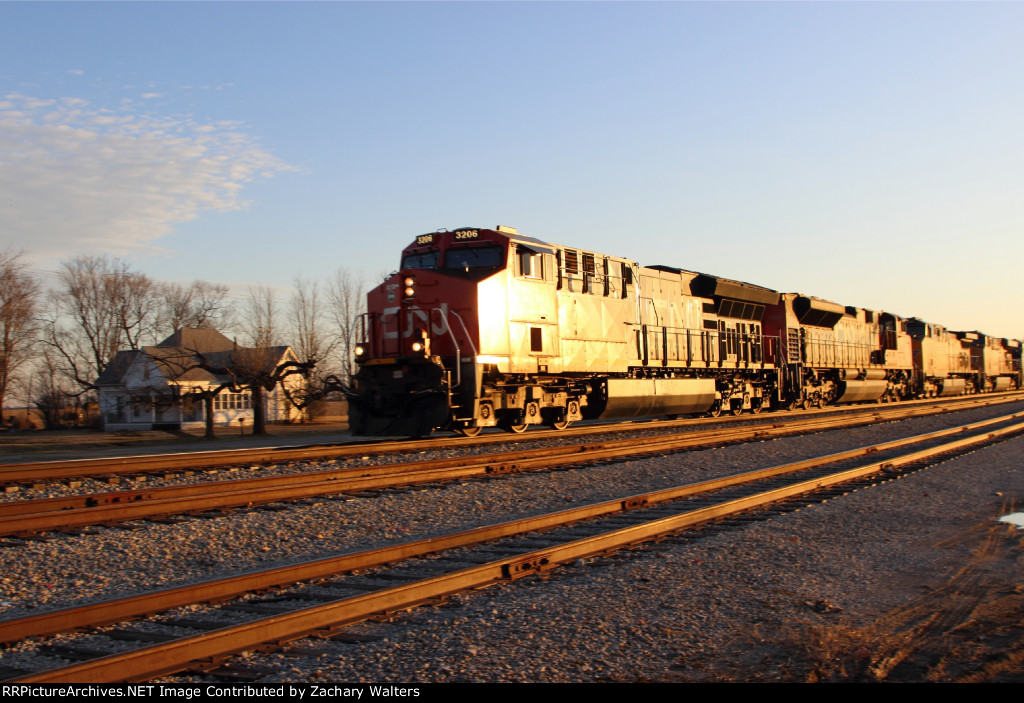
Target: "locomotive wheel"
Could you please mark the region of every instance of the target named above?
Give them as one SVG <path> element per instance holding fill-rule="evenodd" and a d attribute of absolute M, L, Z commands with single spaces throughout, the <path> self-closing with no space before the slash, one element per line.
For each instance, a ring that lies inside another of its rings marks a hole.
<path fill-rule="evenodd" d="M 483 428 L 479 426 L 474 427 L 467 427 L 459 428 L 455 431 L 467 437 L 476 437 L 481 433 Z"/>
<path fill-rule="evenodd" d="M 719 417 L 722 413 L 722 407 L 720 402 L 716 402 L 707 412 L 708 417 Z"/>
<path fill-rule="evenodd" d="M 558 430 L 563 430 L 568 428 L 572 423 L 572 421 L 566 420 L 558 421 L 551 422 L 549 426 L 553 429 Z"/>
<path fill-rule="evenodd" d="M 512 424 L 508 424 L 503 426 L 503 428 L 513 433 L 519 434 L 525 432 L 528 426 L 525 424 L 518 424 L 520 425 Z"/>
<path fill-rule="evenodd" d="M 740 416 L 743 412 L 742 401 L 735 401 L 730 404 L 730 413 L 734 416 Z"/>
<path fill-rule="evenodd" d="M 751 410 L 752 414 L 759 414 L 761 411 L 763 406 L 761 401 L 757 399 L 752 399 L 751 404 Z"/>

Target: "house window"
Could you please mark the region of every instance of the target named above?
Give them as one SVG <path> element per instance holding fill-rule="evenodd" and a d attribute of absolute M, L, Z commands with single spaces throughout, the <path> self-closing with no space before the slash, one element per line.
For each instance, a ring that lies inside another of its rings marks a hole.
<path fill-rule="evenodd" d="M 132 400 L 133 419 L 146 419 L 150 417 L 152 405 L 150 399 L 145 396 L 135 396 Z"/>
<path fill-rule="evenodd" d="M 214 410 L 222 411 L 231 410 L 246 410 L 251 409 L 251 396 L 249 392 L 241 392 L 223 391 L 214 397 Z"/>

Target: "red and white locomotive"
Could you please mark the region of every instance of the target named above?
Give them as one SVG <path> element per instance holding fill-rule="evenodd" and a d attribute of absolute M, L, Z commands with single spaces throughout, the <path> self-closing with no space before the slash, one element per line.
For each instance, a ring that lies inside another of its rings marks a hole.
<path fill-rule="evenodd" d="M 840 402 L 896 400 L 917 395 L 1020 387 L 1020 342 L 961 333 L 975 372 L 972 386 L 961 369 L 923 365 L 933 352 L 916 333 L 918 323 L 887 313 L 842 306 L 826 301 L 667 266 L 640 267 L 636 261 L 543 242 L 501 226 L 494 229 L 464 228 L 421 235 L 403 251 L 400 270 L 370 292 L 355 360 L 359 368 L 349 392 L 351 426 L 356 433 L 374 435 L 422 435 L 441 428 L 473 435 L 489 425 L 520 432 L 533 423 L 563 428 L 580 419 L 750 411 Z"/>

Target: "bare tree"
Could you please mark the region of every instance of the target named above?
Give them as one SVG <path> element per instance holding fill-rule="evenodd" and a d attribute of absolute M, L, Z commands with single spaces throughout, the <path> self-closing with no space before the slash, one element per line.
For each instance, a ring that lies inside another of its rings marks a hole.
<path fill-rule="evenodd" d="M 195 359 L 191 368 L 201 368 L 224 380 L 224 384 L 207 394 L 199 396 L 206 405 L 207 417 L 212 417 L 212 399 L 220 390 L 227 388 L 235 392 L 249 391 L 253 412 L 254 434 L 261 435 L 266 434 L 266 394 L 290 376 L 298 374 L 306 376 L 315 365 L 315 361 L 300 362 L 280 341 L 282 331 L 278 305 L 272 289 L 267 285 L 249 286 L 246 298 L 241 307 L 237 329 L 248 347 L 235 346 L 233 350 L 224 354 L 206 353 L 198 349 L 186 349 Z"/>
<path fill-rule="evenodd" d="M 265 347 L 261 348 L 237 348 L 226 356 L 206 355 L 195 351 L 195 368 L 201 368 L 217 376 L 230 379 L 226 384 L 217 389 L 210 398 L 225 387 L 235 391 L 249 391 L 253 410 L 253 435 L 266 435 L 266 398 L 264 394 L 271 391 L 280 383 L 284 389 L 287 378 L 296 375 L 308 376 L 316 362 L 300 362 L 293 357 L 286 359 L 285 347 Z M 213 408 L 207 405 L 208 417 Z"/>
<path fill-rule="evenodd" d="M 78 384 L 83 391 L 95 388 L 95 381 L 115 354 L 123 348 L 137 350 L 147 341 L 151 341 L 156 331 L 159 301 L 154 284 L 146 275 L 131 270 L 125 262 L 102 257 L 79 257 L 63 263 L 58 275 L 61 286 L 51 297 L 51 311 L 45 342 L 59 355 L 61 371 Z"/>
<path fill-rule="evenodd" d="M 204 388 L 200 387 L 191 388 L 188 393 L 184 395 L 186 402 L 202 402 L 204 410 L 204 437 L 207 439 L 216 439 L 214 420 L 214 400 L 219 393 L 223 390 L 230 387 L 229 382 L 216 386 Z"/>
<path fill-rule="evenodd" d="M 357 317 L 366 310 L 365 282 L 361 275 L 353 273 L 346 269 L 342 268 L 337 270 L 329 285 L 328 295 L 330 304 L 329 313 L 338 331 L 339 345 L 342 357 L 341 366 L 341 379 L 347 383 L 351 375 L 354 345 L 357 343 L 356 336 L 359 332 Z"/>
<path fill-rule="evenodd" d="M 158 325 L 158 337 L 165 337 L 182 327 L 225 329 L 233 323 L 233 310 L 227 301 L 228 291 L 226 286 L 196 280 L 188 287 L 175 283 L 159 284 L 160 306 Z"/>
<path fill-rule="evenodd" d="M 322 361 L 337 347 L 338 337 L 327 330 L 325 322 L 319 283 L 298 276 L 294 282 L 294 291 L 289 302 L 289 310 L 292 327 L 292 347 L 299 359 Z"/>
<path fill-rule="evenodd" d="M 278 312 L 278 306 L 272 290 L 269 286 L 249 286 L 247 293 L 247 297 L 243 305 L 241 328 L 245 339 L 251 348 L 264 349 L 279 345 Z"/>
<path fill-rule="evenodd" d="M 68 379 L 61 372 L 62 358 L 53 347 L 43 345 L 36 363 L 30 398 L 31 403 L 39 410 L 47 429 L 55 429 L 67 423 L 76 424 L 79 406 L 77 402 L 75 389 L 68 386 Z"/>
<path fill-rule="evenodd" d="M 35 343 L 36 327 L 35 313 L 39 300 L 39 284 L 29 272 L 21 252 L 0 251 L 0 422 L 3 418 L 4 400 L 16 379 L 20 367 L 31 358 Z"/>
<path fill-rule="evenodd" d="M 336 331 L 329 328 L 326 318 L 320 285 L 316 282 L 296 276 L 294 290 L 289 302 L 289 316 L 291 324 L 292 347 L 299 360 L 309 364 L 306 382 L 296 389 L 281 386 L 290 402 L 306 414 L 306 408 L 327 395 L 327 377 L 338 373 L 328 360 L 338 345 L 339 337 Z"/>

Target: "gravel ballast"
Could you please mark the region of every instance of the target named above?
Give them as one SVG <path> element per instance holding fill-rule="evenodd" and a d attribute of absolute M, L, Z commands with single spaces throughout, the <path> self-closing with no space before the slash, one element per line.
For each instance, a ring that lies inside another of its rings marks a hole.
<path fill-rule="evenodd" d="M 271 670 L 268 680 L 395 682 L 476 681 L 743 680 L 781 676 L 780 646 L 808 627 L 862 626 L 920 596 L 968 560 L 973 541 L 961 538 L 995 522 L 1010 499 L 1024 495 L 1024 439 L 1014 438 L 906 477 L 759 522 L 728 528 L 695 540 L 681 540 L 561 569 L 545 579 L 532 578 L 456 598 L 447 607 L 419 609 L 393 623 L 366 623 L 354 629 L 376 637 L 356 644 L 303 640 L 304 656 L 256 655 L 251 660 Z M 42 607 L 61 607 L 167 585 L 423 537 L 817 455 L 910 433 L 919 433 L 1013 411 L 1007 406 L 874 426 L 533 475 L 522 475 L 373 498 L 316 501 L 278 512 L 259 511 L 173 525 L 149 525 L 137 531 L 103 528 L 94 533 L 0 550 L 0 618 L 16 617 Z M 999 539 L 1016 539 L 1016 580 L 1020 582 L 1019 539 L 1006 524 Z"/>
<path fill-rule="evenodd" d="M 533 579 L 462 597 L 456 607 L 421 609 L 409 617 L 411 622 L 371 626 L 387 639 L 355 645 L 320 642 L 312 645 L 323 652 L 318 658 L 260 657 L 260 663 L 277 662 L 281 678 L 295 680 L 540 682 L 773 680 L 790 677 L 788 647 L 813 646 L 815 634 L 826 628 L 866 627 L 888 612 L 907 605 L 939 586 L 973 558 L 978 541 L 969 536 L 993 533 L 1010 545 L 1010 558 L 992 566 L 991 583 L 980 587 L 1021 588 L 1023 559 L 1022 538 L 1011 526 L 995 522 L 1008 508 L 1008 495 L 1024 496 L 1024 439 L 1018 437 L 898 480 L 685 544 L 667 544 L 567 568 L 545 580 Z"/>

